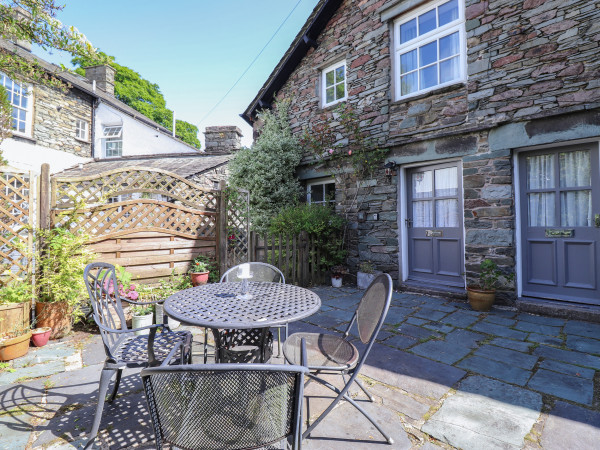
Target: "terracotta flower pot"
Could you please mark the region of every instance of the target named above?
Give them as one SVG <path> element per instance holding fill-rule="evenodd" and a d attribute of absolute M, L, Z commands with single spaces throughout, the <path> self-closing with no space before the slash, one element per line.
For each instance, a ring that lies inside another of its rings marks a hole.
<path fill-rule="evenodd" d="M 467 288 L 467 296 L 470 304 L 472 308 L 477 311 L 490 311 L 493 304 L 495 300 L 495 290 L 484 290 L 477 287 L 469 286 Z"/>
<path fill-rule="evenodd" d="M 194 272 L 190 273 L 191 281 L 192 285 L 194 286 L 198 286 L 206 284 L 208 281 L 209 275 L 209 271 L 205 271 L 207 272 Z"/>
<path fill-rule="evenodd" d="M 42 328 L 37 328 L 32 331 L 32 335 L 31 339 L 33 344 L 37 347 L 41 347 L 47 344 L 48 340 L 49 340 L 52 329 L 49 327 L 44 327 Z"/>
<path fill-rule="evenodd" d="M 29 346 L 29 342 L 31 337 L 31 330 L 20 336 L 0 341 L 0 361 L 6 361 L 18 358 L 27 354 Z"/>
<path fill-rule="evenodd" d="M 52 330 L 50 334 L 50 338 L 52 340 L 61 338 L 71 332 L 71 317 L 69 313 L 69 305 L 65 302 L 36 302 L 36 323 L 39 328 L 50 327 Z"/>

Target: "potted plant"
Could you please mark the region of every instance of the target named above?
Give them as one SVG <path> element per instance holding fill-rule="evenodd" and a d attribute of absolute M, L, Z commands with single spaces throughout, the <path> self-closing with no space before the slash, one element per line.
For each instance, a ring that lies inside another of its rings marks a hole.
<path fill-rule="evenodd" d="M 213 282 L 218 282 L 218 276 L 216 273 L 216 266 L 209 255 L 199 254 L 193 261 L 188 272 L 190 275 L 190 279 L 193 286 L 197 286 L 205 284 L 210 281 Z M 213 272 L 216 277 L 211 275 Z"/>
<path fill-rule="evenodd" d="M 154 324 L 153 323 L 154 309 L 154 305 L 135 305 L 131 307 L 132 315 L 132 328 L 138 328 Z M 140 335 L 149 334 L 149 329 L 144 330 L 135 331 L 134 335 Z"/>
<path fill-rule="evenodd" d="M 11 331 L 4 334 L 0 337 L 0 361 L 8 361 L 23 356 L 28 352 L 31 335 L 31 331 L 29 326 L 25 327 L 17 327 Z"/>
<path fill-rule="evenodd" d="M 340 265 L 336 265 L 331 267 L 331 278 L 332 286 L 338 288 L 342 286 L 343 275 L 348 274 L 348 269 L 346 266 Z"/>
<path fill-rule="evenodd" d="M 359 269 L 357 273 L 357 287 L 360 289 L 367 289 L 377 275 L 379 271 L 376 271 L 374 266 L 371 261 L 365 261 L 359 264 Z"/>
<path fill-rule="evenodd" d="M 496 263 L 490 259 L 484 259 L 480 265 L 479 281 L 477 285 L 473 285 L 467 286 L 467 294 L 469 302 L 472 308 L 477 311 L 489 311 L 494 303 L 495 299 L 496 288 L 501 287 L 513 279 L 514 274 L 505 274 L 499 270 Z"/>
<path fill-rule="evenodd" d="M 72 232 L 66 227 L 56 227 L 49 230 L 37 230 L 38 238 L 36 248 L 35 257 L 39 275 L 37 280 L 38 298 L 35 306 L 37 327 L 48 327 L 53 328 L 49 339 L 59 339 L 70 332 L 73 320 L 81 316 L 81 300 L 87 297 L 83 274 L 86 265 L 93 260 L 94 255 L 86 246 L 88 238 L 85 234 Z"/>
<path fill-rule="evenodd" d="M 16 329 L 24 329 L 28 327 L 30 323 L 31 303 L 33 295 L 31 283 L 20 279 L 16 279 L 6 282 L 0 281 L 0 336 Z"/>
<path fill-rule="evenodd" d="M 52 329 L 49 327 L 42 327 L 40 328 L 36 328 L 31 331 L 31 340 L 35 347 L 42 347 L 47 344 L 48 340 L 49 340 Z"/>

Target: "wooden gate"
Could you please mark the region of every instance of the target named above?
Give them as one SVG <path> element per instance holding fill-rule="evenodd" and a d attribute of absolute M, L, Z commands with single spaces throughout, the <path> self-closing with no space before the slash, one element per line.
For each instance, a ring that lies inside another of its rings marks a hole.
<path fill-rule="evenodd" d="M 90 176 L 73 178 L 53 177 L 51 183 L 51 225 L 61 225 L 67 221 L 69 215 L 73 217 L 72 231 L 82 230 L 89 235 L 92 250 L 98 254 L 97 260 L 121 265 L 133 274 L 136 281 L 151 283 L 168 276 L 173 271 L 181 273 L 186 271 L 194 257 L 201 253 L 217 255 L 217 243 L 219 192 L 207 190 L 173 173 L 151 168 L 129 167 Z"/>

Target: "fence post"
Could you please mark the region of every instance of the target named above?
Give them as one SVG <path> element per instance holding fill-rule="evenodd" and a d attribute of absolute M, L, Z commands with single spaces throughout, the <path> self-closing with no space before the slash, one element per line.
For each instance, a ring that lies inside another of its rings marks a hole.
<path fill-rule="evenodd" d="M 44 229 L 50 229 L 50 197 L 51 193 L 50 184 L 50 167 L 48 163 L 44 163 L 41 167 L 40 182 L 40 193 L 39 198 L 40 202 L 39 207 L 39 228 Z"/>
<path fill-rule="evenodd" d="M 309 270 L 309 256 L 308 241 L 309 237 L 307 231 L 302 231 L 300 234 L 298 247 L 299 251 L 299 265 L 300 271 L 299 281 L 301 286 L 308 286 L 309 282 L 309 278 L 308 274 Z"/>
<path fill-rule="evenodd" d="M 227 236 L 227 213 L 226 184 L 225 180 L 221 180 L 219 184 L 220 192 L 218 214 L 218 223 L 217 236 L 219 260 L 220 272 L 222 275 L 227 269 L 227 247 L 228 243 Z"/>

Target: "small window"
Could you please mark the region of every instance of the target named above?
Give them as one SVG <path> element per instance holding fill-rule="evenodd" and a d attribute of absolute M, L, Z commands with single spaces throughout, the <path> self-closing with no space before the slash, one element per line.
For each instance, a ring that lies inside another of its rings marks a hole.
<path fill-rule="evenodd" d="M 464 33 L 464 11 L 463 2 L 458 0 L 443 0 L 431 4 L 410 15 L 402 17 L 395 22 L 396 92 L 396 99 L 414 95 L 465 80 L 465 61 L 466 47 Z"/>
<path fill-rule="evenodd" d="M 329 204 L 333 205 L 335 202 L 335 182 L 331 180 L 325 181 L 318 181 L 310 182 L 307 186 L 307 202 L 310 204 Z"/>
<path fill-rule="evenodd" d="M 322 71 L 322 106 L 328 106 L 337 103 L 346 99 L 347 95 L 346 90 L 346 65 L 345 60 L 327 68 Z"/>
<path fill-rule="evenodd" d="M 122 149 L 123 145 L 122 136 L 122 126 L 108 126 L 103 128 L 103 137 L 105 153 L 105 157 L 118 157 L 122 156 Z"/>
<path fill-rule="evenodd" d="M 12 106 L 12 122 L 11 127 L 14 132 L 27 135 L 31 135 L 31 88 L 16 82 L 4 74 L 0 72 L 0 85 L 6 89 L 8 99 Z"/>
<path fill-rule="evenodd" d="M 76 119 L 76 138 L 80 140 L 87 141 L 88 139 L 88 122 L 84 120 L 80 119 Z"/>

